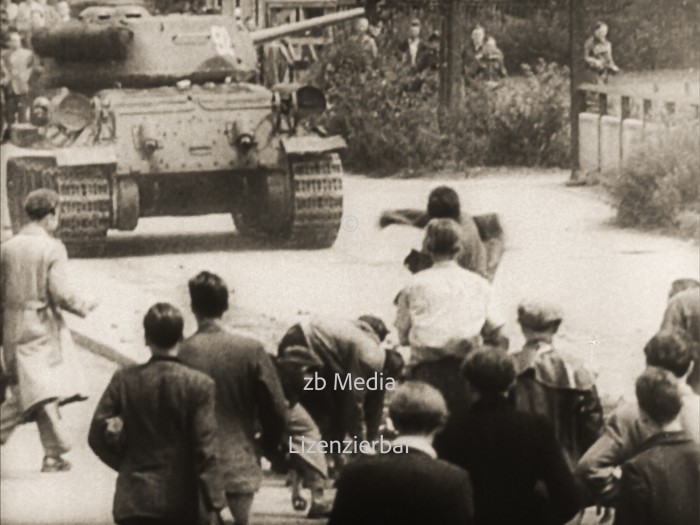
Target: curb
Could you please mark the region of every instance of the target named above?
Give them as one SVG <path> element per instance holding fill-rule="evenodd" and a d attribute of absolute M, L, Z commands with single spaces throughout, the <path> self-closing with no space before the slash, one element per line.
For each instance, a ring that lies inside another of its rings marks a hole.
<path fill-rule="evenodd" d="M 95 355 L 102 357 L 116 364 L 121 367 L 131 366 L 139 363 L 133 359 L 126 356 L 113 347 L 88 335 L 71 328 L 70 332 L 73 338 L 74 343 L 84 348 Z"/>

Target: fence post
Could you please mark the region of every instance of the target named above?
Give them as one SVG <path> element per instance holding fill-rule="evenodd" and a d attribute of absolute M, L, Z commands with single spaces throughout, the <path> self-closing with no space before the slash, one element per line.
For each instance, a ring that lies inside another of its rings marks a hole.
<path fill-rule="evenodd" d="M 621 120 L 627 119 L 631 117 L 631 97 L 628 95 L 623 95 L 621 98 Z"/>
<path fill-rule="evenodd" d="M 603 162 L 603 144 L 602 140 L 603 128 L 603 117 L 608 114 L 608 94 L 602 91 L 598 93 L 598 129 L 597 133 L 598 147 L 598 160 L 597 164 L 598 172 L 602 172 Z"/>
<path fill-rule="evenodd" d="M 668 119 L 668 123 L 671 124 L 674 119 L 676 111 L 676 103 L 672 101 L 665 103 L 666 118 Z"/>
<path fill-rule="evenodd" d="M 624 95 L 621 97 L 620 108 L 619 141 L 619 161 L 618 165 L 621 169 L 623 166 L 624 158 L 625 120 L 631 118 L 631 99 L 629 95 Z"/>
<path fill-rule="evenodd" d="M 652 100 L 648 99 L 643 99 L 642 122 L 643 122 L 642 129 L 642 141 L 646 143 L 647 127 L 647 122 L 651 119 L 652 115 L 653 106 L 652 105 Z"/>

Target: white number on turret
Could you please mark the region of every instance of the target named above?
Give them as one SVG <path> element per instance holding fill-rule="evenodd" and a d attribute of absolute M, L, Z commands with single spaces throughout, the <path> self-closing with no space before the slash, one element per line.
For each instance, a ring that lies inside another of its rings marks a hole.
<path fill-rule="evenodd" d="M 235 56 L 233 48 L 231 44 L 230 35 L 224 26 L 211 26 L 211 39 L 218 54 L 222 56 Z"/>

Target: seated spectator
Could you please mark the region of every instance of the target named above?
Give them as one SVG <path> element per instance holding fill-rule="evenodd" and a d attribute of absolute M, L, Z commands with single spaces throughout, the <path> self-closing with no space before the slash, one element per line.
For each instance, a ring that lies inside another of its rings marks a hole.
<path fill-rule="evenodd" d="M 438 459 L 432 445 L 433 438 L 445 423 L 447 412 L 444 400 L 438 391 L 423 382 L 409 381 L 397 388 L 389 408 L 390 415 L 399 435 L 391 452 L 364 457 L 347 465 L 342 472 L 337 484 L 337 494 L 328 525 L 467 525 L 473 523 L 472 489 L 468 473 L 460 468 Z"/>
<path fill-rule="evenodd" d="M 490 35 L 486 40 L 482 48 L 481 53 L 487 79 L 492 81 L 498 78 L 502 78 L 507 76 L 507 72 L 504 61 L 504 54 L 497 46 L 495 38 Z"/>
<path fill-rule="evenodd" d="M 636 394 L 639 408 L 653 425 L 654 433 L 641 447 L 636 456 L 622 464 L 620 491 L 615 507 L 615 525 L 697 525 L 700 521 L 700 504 L 698 498 L 700 491 L 700 450 L 683 428 L 680 416 L 683 405 L 682 397 L 678 389 L 678 382 L 671 372 L 659 368 L 651 367 L 645 370 L 636 382 Z"/>
<path fill-rule="evenodd" d="M 579 509 L 578 491 L 575 482 L 550 423 L 541 415 L 516 412 L 507 400 L 508 392 L 515 380 L 515 370 L 512 358 L 501 350 L 475 350 L 466 359 L 462 372 L 475 401 L 472 406 L 451 416 L 444 431 L 435 438 L 435 449 L 440 457 L 469 471 L 474 488 L 475 521 L 476 525 L 549 524 L 562 524 L 574 516 Z M 541 483 L 547 491 L 539 489 Z"/>
<path fill-rule="evenodd" d="M 645 441 L 649 439 L 656 431 L 656 426 L 641 414 L 637 403 L 625 403 L 616 408 L 607 421 L 602 435 L 584 455 L 581 459 L 576 470 L 578 476 L 584 481 L 594 497 L 602 504 L 613 500 L 619 489 L 618 467 L 636 453 Z M 679 417 L 684 430 L 696 443 L 700 443 L 700 397 L 691 390 L 685 381 L 692 367 L 689 344 L 678 331 L 665 330 L 655 335 L 644 347 L 647 367 L 655 367 L 669 371 L 678 382 L 683 406 Z"/>
<path fill-rule="evenodd" d="M 113 509 L 114 521 L 120 525 L 191 525 L 205 521 L 204 510 L 213 521 L 225 503 L 216 453 L 215 383 L 209 377 L 182 364 L 177 357 L 183 329 L 183 319 L 179 311 L 169 304 L 159 303 L 149 309 L 144 319 L 145 340 L 152 354 L 150 362 L 118 370 L 112 378 L 97 406 L 89 430 L 88 443 L 97 456 L 108 466 L 118 472 Z"/>
<path fill-rule="evenodd" d="M 700 394 L 700 291 L 697 280 L 692 279 L 679 279 L 672 284 L 669 300 L 660 329 L 677 329 L 684 333 L 691 343 L 691 354 L 694 365 L 687 379 L 688 383 L 696 394 Z"/>
<path fill-rule="evenodd" d="M 596 77 L 597 83 L 607 83 L 609 74 L 615 74 L 619 72 L 619 68 L 614 62 L 612 54 L 612 44 L 607 40 L 608 30 L 608 25 L 600 21 L 595 24 L 594 35 L 587 39 L 584 45 L 584 60 L 587 67 Z"/>
<path fill-rule="evenodd" d="M 522 350 L 513 355 L 516 365 L 517 379 L 512 394 L 517 410 L 544 415 L 554 427 L 557 438 L 563 447 L 571 468 L 575 467 L 582 455 L 598 438 L 603 422 L 602 408 L 592 374 L 580 364 L 556 350 L 553 340 L 563 319 L 562 313 L 557 307 L 543 302 L 523 302 L 518 308 L 518 319 L 526 342 Z"/>

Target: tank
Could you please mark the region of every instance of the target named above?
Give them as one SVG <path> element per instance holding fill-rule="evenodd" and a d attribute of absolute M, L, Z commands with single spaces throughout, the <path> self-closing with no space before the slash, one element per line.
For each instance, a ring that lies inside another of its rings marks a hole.
<path fill-rule="evenodd" d="M 12 125 L 9 135 L 16 147 L 7 162 L 7 192 L 13 231 L 17 231 L 26 220 L 21 206 L 26 195 L 36 187 L 54 188 L 61 196 L 58 233 L 72 254 L 97 255 L 103 249 L 109 229 L 133 231 L 141 217 L 230 213 L 240 234 L 266 238 L 271 243 L 292 248 L 324 248 L 334 244 L 342 216 L 342 166 L 339 154 L 346 146 L 341 136 L 330 136 L 315 123 L 326 107 L 324 92 L 312 86 L 284 83 L 268 88 L 258 84 L 257 46 L 290 35 L 364 16 L 361 8 L 249 33 L 238 28 L 233 18 L 219 15 L 177 15 L 151 16 L 142 6 L 92 6 L 81 13 L 81 19 L 35 34 L 32 41 L 35 52 L 43 59 L 42 92 L 31 101 L 29 123 Z"/>

